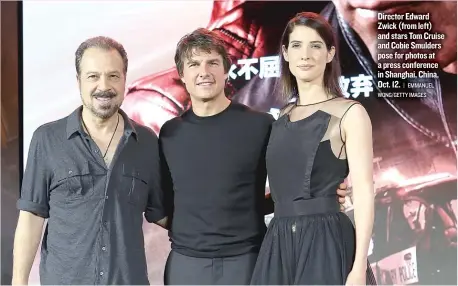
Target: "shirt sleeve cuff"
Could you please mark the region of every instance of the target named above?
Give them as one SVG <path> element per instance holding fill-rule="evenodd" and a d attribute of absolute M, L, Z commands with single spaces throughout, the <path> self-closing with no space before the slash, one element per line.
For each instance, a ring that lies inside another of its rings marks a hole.
<path fill-rule="evenodd" d="M 155 209 L 147 209 L 145 212 L 145 218 L 149 223 L 153 223 L 158 221 L 166 217 L 165 213 L 163 211 Z"/>
<path fill-rule="evenodd" d="M 22 199 L 17 200 L 17 208 L 20 210 L 30 212 L 35 214 L 46 219 L 47 218 L 49 218 L 49 208 L 45 205 Z"/>

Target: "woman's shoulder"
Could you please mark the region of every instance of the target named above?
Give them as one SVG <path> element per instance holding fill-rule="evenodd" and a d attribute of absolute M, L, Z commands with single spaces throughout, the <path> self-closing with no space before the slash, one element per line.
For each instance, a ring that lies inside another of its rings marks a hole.
<path fill-rule="evenodd" d="M 364 110 L 364 108 L 361 103 L 355 100 L 353 100 L 341 97 L 337 97 L 330 101 L 328 107 L 328 108 L 332 110 L 332 113 L 336 116 L 341 118 L 345 116 L 351 109 L 360 109 Z"/>
<path fill-rule="evenodd" d="M 343 108 L 348 107 L 355 104 L 361 104 L 361 103 L 355 100 L 350 99 L 343 97 L 337 97 L 333 100 L 332 100 L 334 104 Z"/>

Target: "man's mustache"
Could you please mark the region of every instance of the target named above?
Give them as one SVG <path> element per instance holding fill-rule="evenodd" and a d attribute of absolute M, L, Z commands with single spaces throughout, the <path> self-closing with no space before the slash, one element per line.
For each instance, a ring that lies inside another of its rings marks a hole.
<path fill-rule="evenodd" d="M 92 94 L 92 97 L 105 98 L 112 98 L 116 96 L 116 93 L 114 91 L 108 90 L 106 91 L 100 91 Z"/>

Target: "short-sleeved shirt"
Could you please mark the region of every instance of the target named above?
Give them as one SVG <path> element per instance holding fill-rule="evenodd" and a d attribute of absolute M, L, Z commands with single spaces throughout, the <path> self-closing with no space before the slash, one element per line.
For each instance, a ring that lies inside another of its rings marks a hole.
<path fill-rule="evenodd" d="M 160 188 L 160 176 L 158 152 L 158 139 L 153 131 L 130 120 L 122 110 L 119 111 L 125 122 L 124 131 L 110 168 L 106 166 L 100 151 L 95 143 L 82 127 L 81 114 L 82 106 L 67 117 L 41 126 L 34 133 L 31 142 L 19 200 L 17 206 L 19 210 L 27 211 L 48 219 L 41 249 L 40 276 L 41 283 L 58 285 L 67 284 L 149 284 L 148 280 L 142 226 L 143 216 L 150 222 L 156 222 L 164 217 L 162 206 L 162 192 Z"/>
<path fill-rule="evenodd" d="M 265 156 L 273 117 L 269 114 L 254 111 L 243 105 L 232 102 L 224 111 L 213 116 L 201 117 L 189 110 L 181 116 L 170 120 L 163 125 L 159 136 L 161 160 L 164 164 L 164 192 L 170 200 L 168 211 L 171 224 L 170 236 L 173 250 L 187 256 L 212 258 L 233 256 L 253 252 L 258 252 L 266 229 L 264 220 L 265 206 L 266 167 Z"/>

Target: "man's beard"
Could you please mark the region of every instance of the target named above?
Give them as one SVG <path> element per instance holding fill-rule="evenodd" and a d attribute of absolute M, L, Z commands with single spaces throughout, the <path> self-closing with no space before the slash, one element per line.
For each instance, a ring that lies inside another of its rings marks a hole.
<path fill-rule="evenodd" d="M 93 105 L 91 101 L 87 102 L 83 100 L 83 105 L 91 111 L 91 113 L 99 118 L 104 120 L 108 119 L 118 112 L 120 105 L 112 101 L 108 102 L 105 104 L 99 104 L 99 108 L 97 108 Z M 116 93 L 112 91 L 100 91 L 102 92 L 93 93 L 91 96 L 91 100 L 96 98 L 108 98 L 112 99 L 116 97 Z"/>

